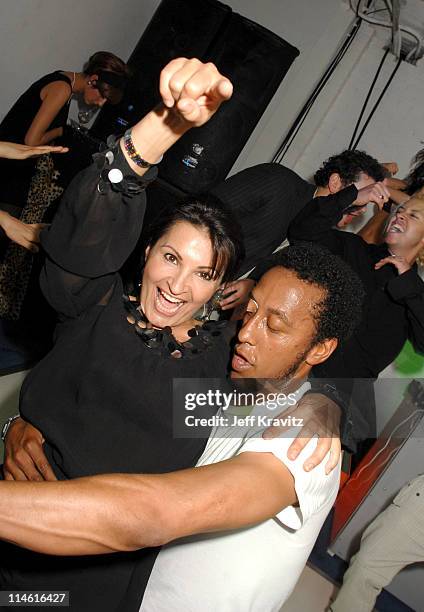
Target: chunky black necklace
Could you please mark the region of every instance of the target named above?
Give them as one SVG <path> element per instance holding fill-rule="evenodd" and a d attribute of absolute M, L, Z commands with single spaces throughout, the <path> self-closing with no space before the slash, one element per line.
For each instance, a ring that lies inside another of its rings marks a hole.
<path fill-rule="evenodd" d="M 201 325 L 197 325 L 188 331 L 189 340 L 181 343 L 173 336 L 171 327 L 167 327 L 160 329 L 153 328 L 151 324 L 147 319 L 138 301 L 129 298 L 130 296 L 123 294 L 123 300 L 130 324 L 134 325 L 135 332 L 138 336 L 149 349 L 167 356 L 178 359 L 183 358 L 192 358 L 211 347 L 227 325 L 228 321 L 207 321 Z"/>

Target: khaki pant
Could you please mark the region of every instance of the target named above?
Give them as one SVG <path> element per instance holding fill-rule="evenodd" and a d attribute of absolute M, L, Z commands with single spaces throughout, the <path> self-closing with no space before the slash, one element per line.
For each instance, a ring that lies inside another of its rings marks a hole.
<path fill-rule="evenodd" d="M 409 564 L 424 561 L 424 474 L 404 486 L 387 509 L 378 515 L 363 533 L 360 549 L 352 558 L 348 569 L 344 576 L 343 585 L 330 609 L 334 612 L 369 612 L 373 610 L 376 599 L 382 589 L 388 585 L 399 571 Z"/>

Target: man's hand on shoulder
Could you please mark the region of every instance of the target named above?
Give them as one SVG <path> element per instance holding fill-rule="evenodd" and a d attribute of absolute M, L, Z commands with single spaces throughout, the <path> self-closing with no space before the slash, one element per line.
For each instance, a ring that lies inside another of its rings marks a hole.
<path fill-rule="evenodd" d="M 341 453 L 340 431 L 341 409 L 333 400 L 320 393 L 306 393 L 290 412 L 284 412 L 280 415 L 284 423 L 288 416 L 299 418 L 302 424 L 299 433 L 290 446 L 287 454 L 289 459 L 295 460 L 313 437 L 318 436 L 317 447 L 311 456 L 306 459 L 303 466 L 305 471 L 310 471 L 322 463 L 329 453 L 329 457 L 324 468 L 328 475 L 338 464 Z M 274 426 L 268 428 L 262 436 L 267 439 L 279 437 L 291 427 L 288 426 Z"/>

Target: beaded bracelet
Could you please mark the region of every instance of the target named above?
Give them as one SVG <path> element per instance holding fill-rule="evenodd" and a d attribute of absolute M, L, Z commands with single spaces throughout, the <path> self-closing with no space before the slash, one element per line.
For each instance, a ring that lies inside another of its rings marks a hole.
<path fill-rule="evenodd" d="M 100 172 L 99 181 L 97 187 L 98 192 L 102 194 L 112 191 L 119 192 L 129 197 L 137 195 L 147 187 L 149 183 L 156 179 L 158 174 L 156 166 L 150 167 L 143 176 L 139 176 L 134 169 L 130 167 L 122 149 L 119 145 L 120 138 L 110 136 L 107 140 L 108 150 L 93 154 L 93 159 Z"/>
<path fill-rule="evenodd" d="M 129 128 L 125 133 L 123 138 L 124 144 L 125 149 L 130 158 L 134 163 L 140 167 L 144 168 L 148 168 L 154 165 L 157 165 L 162 160 L 163 156 L 161 156 L 155 163 L 150 163 L 143 159 L 137 151 L 132 140 L 131 134 L 133 133 Z"/>

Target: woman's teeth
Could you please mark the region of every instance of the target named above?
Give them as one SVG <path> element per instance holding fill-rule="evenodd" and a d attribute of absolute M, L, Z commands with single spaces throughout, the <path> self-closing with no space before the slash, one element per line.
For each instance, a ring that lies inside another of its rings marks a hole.
<path fill-rule="evenodd" d="M 162 290 L 159 289 L 160 294 L 167 300 L 171 302 L 171 303 L 175 303 L 180 304 L 184 301 L 177 298 L 176 298 L 167 293 Z"/>
<path fill-rule="evenodd" d="M 165 314 L 174 314 L 185 302 L 169 294 L 158 288 L 156 298 L 155 300 L 157 309 L 161 312 Z"/>

